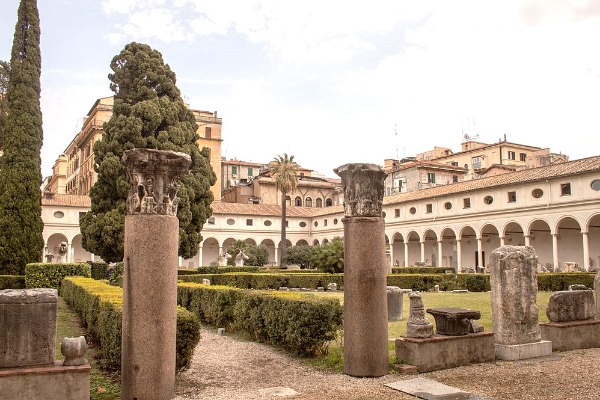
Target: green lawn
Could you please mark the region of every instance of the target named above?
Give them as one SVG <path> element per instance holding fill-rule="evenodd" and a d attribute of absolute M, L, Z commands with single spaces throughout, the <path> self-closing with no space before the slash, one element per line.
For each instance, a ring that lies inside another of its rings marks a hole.
<path fill-rule="evenodd" d="M 120 391 L 119 374 L 115 372 L 111 373 L 101 369 L 97 359 L 97 348 L 92 344 L 87 336 L 88 349 L 86 353 L 86 358 L 91 365 L 90 384 L 90 400 L 116 400 L 120 399 Z M 60 350 L 60 346 L 61 342 L 64 337 L 75 337 L 85 335 L 85 330 L 81 325 L 80 319 L 74 311 L 70 310 L 68 306 L 62 298 L 58 296 L 57 319 L 56 350 L 56 360 L 64 360 Z"/>
<path fill-rule="evenodd" d="M 481 318 L 476 322 L 484 327 L 484 331 L 492 332 L 491 303 L 491 292 L 473 292 L 463 293 L 441 292 L 422 292 L 422 298 L 425 309 L 445 307 L 450 308 L 464 308 L 481 311 Z M 342 337 L 344 332 L 340 332 L 340 337 L 329 344 L 329 353 L 324 357 L 311 360 L 311 364 L 321 367 L 330 368 L 339 371 L 343 370 L 342 350 L 343 342 Z M 395 363 L 395 346 L 392 339 L 405 335 L 406 331 L 406 326 L 409 315 L 409 302 L 407 294 L 403 294 L 403 321 L 388 322 L 388 335 L 390 339 L 389 345 L 390 355 L 390 365 Z M 538 292 L 537 297 L 537 304 L 539 308 L 539 322 L 548 322 L 545 312 L 551 292 Z M 315 294 L 319 296 L 338 298 L 343 304 L 343 293 L 322 292 Z M 426 312 L 426 317 L 430 322 L 434 323 L 434 317 Z"/>

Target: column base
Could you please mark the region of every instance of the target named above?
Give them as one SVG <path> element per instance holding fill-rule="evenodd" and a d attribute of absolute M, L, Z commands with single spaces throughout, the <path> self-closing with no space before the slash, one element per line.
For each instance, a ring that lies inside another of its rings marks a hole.
<path fill-rule="evenodd" d="M 510 361 L 527 359 L 547 356 L 552 354 L 552 342 L 546 340 L 542 340 L 538 342 L 512 345 L 494 344 L 497 359 Z"/>

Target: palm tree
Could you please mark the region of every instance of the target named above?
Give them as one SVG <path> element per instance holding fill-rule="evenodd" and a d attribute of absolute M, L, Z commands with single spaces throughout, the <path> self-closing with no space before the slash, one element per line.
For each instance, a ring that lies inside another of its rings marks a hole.
<path fill-rule="evenodd" d="M 280 263 L 280 267 L 285 265 L 286 248 L 287 244 L 286 233 L 286 227 L 287 223 L 286 218 L 286 197 L 288 193 L 293 193 L 297 187 L 298 183 L 298 166 L 296 162 L 294 162 L 294 156 L 289 156 L 286 152 L 282 155 L 278 155 L 271 164 L 271 175 L 275 180 L 276 187 L 282 194 L 281 242 Z"/>

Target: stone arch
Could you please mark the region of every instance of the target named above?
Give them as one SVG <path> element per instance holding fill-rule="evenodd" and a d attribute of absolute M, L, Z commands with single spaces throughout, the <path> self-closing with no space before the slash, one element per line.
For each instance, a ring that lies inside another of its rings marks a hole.
<path fill-rule="evenodd" d="M 555 230 L 557 238 L 558 267 L 560 271 L 565 271 L 572 268 L 573 263 L 577 264 L 577 268 L 582 271 L 584 267 L 582 232 L 580 223 L 574 216 L 563 216 L 557 221 Z"/>
<path fill-rule="evenodd" d="M 481 257 L 482 267 L 487 271 L 489 267 L 489 260 L 490 256 L 493 251 L 501 246 L 500 233 L 498 229 L 494 224 L 490 223 L 486 223 L 481 227 L 479 235 L 481 240 L 481 250 L 482 252 Z"/>
<path fill-rule="evenodd" d="M 420 245 L 420 235 L 415 231 L 411 229 L 406 236 L 406 244 L 408 249 L 407 254 L 407 266 L 414 266 L 416 262 L 421 262 Z"/>
<path fill-rule="evenodd" d="M 521 246 L 525 245 L 525 233 L 523 227 L 518 223 L 514 221 L 510 221 L 506 223 L 502 229 L 504 240 L 505 245 L 512 245 Z"/>
<path fill-rule="evenodd" d="M 440 235 L 440 239 L 442 242 L 442 267 L 449 268 L 453 268 L 456 272 L 457 262 L 457 253 L 456 234 L 452 228 L 446 227 L 441 231 Z"/>
<path fill-rule="evenodd" d="M 320 244 L 319 240 L 318 239 L 314 239 L 313 242 L 313 244 L 311 245 L 315 246 L 319 246 Z"/>
<path fill-rule="evenodd" d="M 276 258 L 275 243 L 273 240 L 269 239 L 263 239 L 260 244 L 265 246 L 267 248 L 269 255 L 269 264 L 270 262 L 272 266 L 277 265 L 278 260 Z"/>
<path fill-rule="evenodd" d="M 306 197 L 305 200 L 305 207 L 311 207 L 313 206 L 312 199 L 311 197 Z"/>
<path fill-rule="evenodd" d="M 393 258 L 392 264 L 397 267 L 400 266 L 406 266 L 406 259 L 404 250 L 404 238 L 402 234 L 398 232 L 392 233 L 392 238 L 390 246 L 391 253 L 391 257 Z"/>
<path fill-rule="evenodd" d="M 302 206 L 302 200 L 300 196 L 296 196 L 294 205 L 297 206 Z"/>
<path fill-rule="evenodd" d="M 309 244 L 305 239 L 301 239 L 296 242 L 296 246 L 308 246 Z"/>
<path fill-rule="evenodd" d="M 538 268 L 540 271 L 544 269 L 547 270 L 552 270 L 553 262 L 553 241 L 550 223 L 543 219 L 535 219 L 530 222 L 526 228 L 526 233 L 529 237 L 529 243 L 534 249 L 538 257 Z"/>
<path fill-rule="evenodd" d="M 318 208 L 322 208 L 323 206 L 323 200 L 321 198 L 317 198 L 316 201 L 316 207 Z"/>
<path fill-rule="evenodd" d="M 247 238 L 243 241 L 246 243 L 250 245 L 256 245 L 256 240 L 255 240 L 252 238 Z"/>
<path fill-rule="evenodd" d="M 586 230 L 588 233 L 588 245 L 589 251 L 588 258 L 588 266 L 590 271 L 596 271 L 600 269 L 600 246 L 590 245 L 600 243 L 600 213 L 597 213 L 590 216 L 587 220 L 585 224 Z"/>
<path fill-rule="evenodd" d="M 210 237 L 203 240 L 202 245 L 202 260 L 200 260 L 200 266 L 209 266 L 212 264 L 217 263 L 218 258 L 219 254 L 219 245 L 218 241 L 214 237 Z"/>
<path fill-rule="evenodd" d="M 438 236 L 436 232 L 432 229 L 426 229 L 423 235 L 423 253 L 422 255 L 427 266 L 431 266 L 438 267 L 438 248 L 437 244 L 438 240 Z"/>
<path fill-rule="evenodd" d="M 61 242 L 65 242 L 69 243 L 68 239 L 64 234 L 60 233 L 53 233 L 48 239 L 46 243 L 46 256 L 50 255 L 52 257 L 47 257 L 44 261 L 56 263 L 57 262 L 67 262 L 68 259 L 66 255 L 61 258 L 59 251 L 59 247 Z"/>
<path fill-rule="evenodd" d="M 459 265 L 459 270 L 465 272 L 476 271 L 478 260 L 477 233 L 471 225 L 467 225 L 460 228 L 458 240 L 460 240 L 460 252 L 457 251 L 457 257 L 460 261 Z"/>
<path fill-rule="evenodd" d="M 72 245 L 73 261 L 76 262 L 80 262 L 93 261 L 93 254 L 85 250 L 82 245 L 82 236 L 83 235 L 79 234 L 74 237 L 72 241 Z"/>
<path fill-rule="evenodd" d="M 325 237 L 322 241 L 322 243 L 323 245 L 329 243 L 329 240 L 326 238 Z"/>

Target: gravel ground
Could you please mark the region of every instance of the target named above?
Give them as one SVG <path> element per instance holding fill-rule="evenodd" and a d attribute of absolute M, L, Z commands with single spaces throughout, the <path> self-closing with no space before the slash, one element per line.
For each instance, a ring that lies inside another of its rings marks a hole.
<path fill-rule="evenodd" d="M 339 400 L 344 399 L 416 399 L 412 396 L 389 388 L 383 384 L 416 377 L 417 375 L 390 374 L 380 378 L 353 378 L 343 374 L 326 372 L 307 365 L 302 361 L 266 345 L 242 340 L 234 337 L 218 335 L 215 330 L 202 329 L 202 338 L 195 352 L 191 368 L 178 375 L 175 400 L 194 399 L 225 399 L 229 400 L 248 399 L 275 399 L 284 397 L 264 394 L 259 390 L 274 387 L 288 387 L 299 393 L 286 398 L 297 399 Z M 588 349 L 556 353 L 549 357 L 515 362 L 502 361 L 455 368 L 418 375 L 491 399 L 600 399 L 600 349 Z"/>

